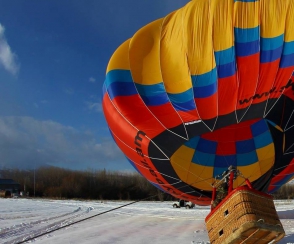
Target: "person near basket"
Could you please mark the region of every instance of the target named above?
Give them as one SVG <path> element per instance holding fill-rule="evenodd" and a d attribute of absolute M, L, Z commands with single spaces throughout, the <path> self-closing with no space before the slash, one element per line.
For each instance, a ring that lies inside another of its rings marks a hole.
<path fill-rule="evenodd" d="M 228 181 L 226 180 L 224 180 L 217 189 L 216 192 L 215 200 L 213 201 L 212 202 L 212 207 L 215 208 L 228 194 Z"/>
<path fill-rule="evenodd" d="M 222 178 L 222 183 L 217 187 L 216 192 L 215 200 L 213 201 L 212 202 L 212 208 L 214 208 L 228 195 L 229 181 L 230 176 L 230 172 L 234 172 L 233 180 L 235 180 L 237 177 L 237 172 L 235 167 L 231 166 L 227 169 L 229 170 L 224 171 L 221 176 Z"/>

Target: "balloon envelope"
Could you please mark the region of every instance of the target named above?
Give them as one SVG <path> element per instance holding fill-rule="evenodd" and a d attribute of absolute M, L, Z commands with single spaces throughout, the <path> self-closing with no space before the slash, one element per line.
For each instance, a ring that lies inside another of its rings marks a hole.
<path fill-rule="evenodd" d="M 294 176 L 294 81 L 293 77 L 294 63 L 294 0 L 284 0 L 237 1 L 229 0 L 193 0 L 182 8 L 161 19 L 154 21 L 141 29 L 119 47 L 113 55 L 108 65 L 106 78 L 103 88 L 103 110 L 113 138 L 135 169 L 160 189 L 177 197 L 190 200 L 199 205 L 210 205 L 213 183 L 216 177 L 232 166 L 237 167 L 244 177 L 249 179 L 257 190 L 268 192 L 275 191 Z M 244 178 L 238 177 L 234 183 L 234 187 L 244 184 Z"/>

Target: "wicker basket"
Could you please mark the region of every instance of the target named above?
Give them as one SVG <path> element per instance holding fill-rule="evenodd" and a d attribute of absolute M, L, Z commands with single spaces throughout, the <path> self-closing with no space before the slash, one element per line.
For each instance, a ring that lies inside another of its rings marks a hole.
<path fill-rule="evenodd" d="M 205 220 L 211 244 L 245 244 L 257 243 L 261 244 L 276 243 L 284 237 L 285 233 L 276 211 L 273 200 L 271 196 L 249 188 L 246 185 L 235 189 L 207 216 Z"/>

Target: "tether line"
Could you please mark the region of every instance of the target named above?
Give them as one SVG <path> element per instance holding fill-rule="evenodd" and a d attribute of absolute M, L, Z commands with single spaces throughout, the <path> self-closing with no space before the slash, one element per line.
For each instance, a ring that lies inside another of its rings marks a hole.
<path fill-rule="evenodd" d="M 130 205 L 152 198 L 159 195 L 155 194 L 157 195 L 150 196 L 146 198 L 140 200 L 134 201 L 130 203 L 123 205 L 120 206 L 103 212 L 96 214 L 86 218 L 73 222 L 57 228 L 49 231 L 44 232 L 46 233 L 39 234 L 35 236 L 29 238 L 21 241 L 19 242 L 15 242 L 18 244 L 25 243 L 29 241 L 31 241 L 35 239 L 51 233 L 56 231 L 73 225 L 90 219 L 113 211 Z"/>

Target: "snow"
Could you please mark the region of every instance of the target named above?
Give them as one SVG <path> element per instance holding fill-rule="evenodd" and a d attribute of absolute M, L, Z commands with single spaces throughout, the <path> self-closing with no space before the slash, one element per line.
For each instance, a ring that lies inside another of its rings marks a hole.
<path fill-rule="evenodd" d="M 87 201 L 65 200 L 31 199 L 2 199 L 0 201 L 0 243 L 20 243 L 33 237 L 36 238 L 25 243 L 52 243 L 56 244 L 77 243 L 87 243 L 110 244 L 116 243 L 123 244 L 169 244 L 173 243 L 190 244 L 206 244 L 210 242 L 207 233 L 204 220 L 210 209 L 206 207 L 197 206 L 193 209 L 174 209 L 171 202 L 139 202 L 120 208 L 118 208 L 131 202 L 120 201 Z M 294 243 L 294 201 L 276 201 L 275 204 L 286 233 L 286 237 L 278 243 L 287 244 Z M 42 236 L 35 237 L 44 233 L 48 233 Z M 76 223 L 75 222 L 85 219 L 87 220 Z"/>

